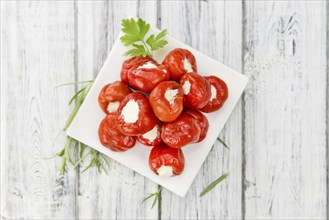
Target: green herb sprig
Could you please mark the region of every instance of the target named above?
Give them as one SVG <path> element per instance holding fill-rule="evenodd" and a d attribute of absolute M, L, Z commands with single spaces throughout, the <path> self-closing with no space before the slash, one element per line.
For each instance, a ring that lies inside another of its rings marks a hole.
<path fill-rule="evenodd" d="M 224 180 L 229 174 L 227 174 L 229 173 L 225 174 L 220 177 L 214 181 L 209 185 L 200 193 L 199 197 L 202 197 L 203 196 L 211 190 L 218 184 Z"/>
<path fill-rule="evenodd" d="M 228 145 L 221 139 L 218 137 L 217 136 L 217 141 L 219 141 L 225 148 L 229 149 Z"/>
<path fill-rule="evenodd" d="M 159 49 L 164 47 L 168 42 L 164 38 L 167 33 L 166 29 L 162 31 L 156 35 L 152 34 L 145 40 L 146 35 L 150 29 L 150 25 L 140 18 L 136 21 L 133 18 L 129 19 L 122 19 L 122 31 L 124 34 L 120 39 L 125 46 L 132 46 L 133 48 L 124 53 L 124 56 L 149 56 L 153 57 L 153 52 Z"/>
<path fill-rule="evenodd" d="M 146 197 L 142 200 L 141 205 L 146 201 L 151 198 L 153 197 L 153 202 L 151 208 L 152 210 L 153 208 L 158 201 L 160 205 L 161 203 L 161 197 L 162 187 L 160 186 L 158 190 L 159 191 L 157 191 L 154 193 L 148 194 L 150 195 Z M 161 210 L 158 211 L 161 212 Z"/>
<path fill-rule="evenodd" d="M 82 143 L 76 140 L 69 136 L 66 136 L 66 142 L 63 148 L 55 155 L 62 159 L 60 170 L 60 175 L 63 175 L 67 170 L 67 161 L 76 168 L 84 162 L 87 156 L 91 157 L 90 158 L 90 162 L 87 166 L 82 172 L 86 171 L 88 169 L 93 166 L 97 167 L 99 171 L 103 170 L 107 175 L 108 173 L 109 163 L 108 158 L 104 155 Z M 67 83 L 54 87 L 56 88 L 64 86 L 82 84 L 86 84 L 84 87 L 77 91 L 69 101 L 69 105 L 76 101 L 75 105 L 66 122 L 63 128 L 60 133 L 66 131 L 70 125 L 76 115 L 93 84 L 94 80 L 88 80 L 90 81 L 75 82 L 71 83 Z M 77 162 L 74 162 L 71 155 L 73 153 L 78 154 L 79 158 Z M 84 155 L 84 153 L 87 148 L 90 149 L 88 153 Z"/>
<path fill-rule="evenodd" d="M 201 197 L 210 191 L 218 184 L 228 176 L 228 174 L 225 174 L 223 175 L 213 182 L 208 185 L 200 194 L 200 198 Z M 216 140 L 221 143 L 224 147 L 224 148 L 229 149 L 228 145 L 221 139 L 218 136 Z M 214 145 L 213 146 L 214 148 Z"/>

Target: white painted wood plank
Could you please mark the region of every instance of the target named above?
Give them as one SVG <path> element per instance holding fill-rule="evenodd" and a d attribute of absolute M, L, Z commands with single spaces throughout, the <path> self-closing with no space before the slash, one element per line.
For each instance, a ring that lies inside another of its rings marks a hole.
<path fill-rule="evenodd" d="M 242 152 L 241 117 L 241 105 L 238 104 L 231 116 L 220 136 L 230 145 L 230 150 L 225 149 L 221 144 L 217 143 L 207 158 L 185 198 L 181 198 L 173 194 L 166 190 L 163 191 L 162 211 L 161 218 L 166 219 L 237 219 L 241 218 L 241 159 Z M 242 31 L 241 2 L 210 1 L 176 2 L 164 1 L 161 8 L 162 22 L 162 28 L 168 28 L 169 34 L 186 43 L 206 54 L 238 71 L 241 71 L 241 37 Z M 229 178 L 220 184 L 214 189 L 203 197 L 199 199 L 199 194 L 204 187 L 228 171 L 230 174 Z"/>
<path fill-rule="evenodd" d="M 158 215 L 157 209 L 150 210 L 151 201 L 141 206 L 142 199 L 150 193 L 157 190 L 157 185 L 149 180 L 118 163 L 112 160 L 109 176 L 94 169 L 86 172 L 80 175 L 78 203 L 79 209 L 79 217 L 82 219 L 157 219 Z M 145 19 L 153 25 L 156 23 L 156 6 L 155 2 L 149 1 L 145 2 L 133 1 L 89 2 L 79 1 L 77 5 L 78 33 L 78 60 L 79 80 L 84 80 L 96 77 L 121 29 L 121 19 L 130 16 L 139 16 Z M 111 74 L 120 74 L 118 73 L 108 73 Z"/>
<path fill-rule="evenodd" d="M 326 2 L 293 2 L 289 1 L 275 2 L 258 2 L 246 1 L 246 16 L 245 64 L 244 71 L 251 80 L 248 87 L 245 98 L 246 165 L 245 200 L 246 211 L 245 215 L 247 219 L 325 219 L 327 206 L 326 195 L 326 101 Z"/>
<path fill-rule="evenodd" d="M 73 15 L 73 2 L 50 2 L 27 1 L 21 2 L 5 1 L 1 2 L 2 10 L 2 45 L 1 50 L 2 54 L 1 109 L 1 191 L 1 219 L 48 219 L 52 218 L 63 219 L 70 219 L 75 218 L 75 171 L 70 169 L 66 175 L 59 176 L 60 161 L 44 159 L 56 153 L 56 149 L 51 147 L 55 136 L 63 126 L 70 109 L 67 104 L 73 89 L 69 88 L 54 89 L 55 85 L 74 80 L 74 72 L 73 57 L 74 49 L 73 28 L 74 24 Z M 57 143 L 62 146 L 65 140 L 61 137 Z"/>

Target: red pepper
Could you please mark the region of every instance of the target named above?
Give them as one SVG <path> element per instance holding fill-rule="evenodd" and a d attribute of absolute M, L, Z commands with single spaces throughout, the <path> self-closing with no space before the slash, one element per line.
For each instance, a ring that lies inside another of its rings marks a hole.
<path fill-rule="evenodd" d="M 109 114 L 101 121 L 98 132 L 99 139 L 102 145 L 113 151 L 122 152 L 132 148 L 135 145 L 136 141 L 136 137 L 128 136 L 124 135 L 119 131 L 115 122 L 116 116 L 113 114 Z"/>
<path fill-rule="evenodd" d="M 168 122 L 173 121 L 180 115 L 183 110 L 183 92 L 182 88 L 180 84 L 174 81 L 167 81 L 161 83 L 153 89 L 149 97 L 150 103 L 155 114 L 158 119 L 164 122 Z M 169 101 L 166 99 L 169 98 Z"/>
<path fill-rule="evenodd" d="M 159 145 L 162 141 L 161 136 L 161 129 L 162 125 L 161 122 L 158 121 L 156 125 L 152 128 L 152 130 L 146 133 L 141 135 L 137 136 L 138 141 L 147 146 L 155 146 Z M 155 130 L 154 132 L 153 130 L 154 128 Z"/>
<path fill-rule="evenodd" d="M 185 111 L 195 118 L 197 123 L 201 130 L 199 140 L 196 142 L 200 142 L 205 139 L 209 127 L 209 123 L 207 118 L 199 111 L 197 110 L 189 109 Z"/>
<path fill-rule="evenodd" d="M 160 64 L 153 60 L 149 61 L 141 64 L 133 66 L 128 72 L 128 78 L 129 84 L 132 88 L 141 90 L 142 91 L 150 93 L 159 83 L 169 80 L 169 74 L 164 65 Z M 147 68 L 143 65 L 147 65 L 150 64 L 155 66 L 151 68 Z"/>
<path fill-rule="evenodd" d="M 155 125 L 157 121 L 146 96 L 139 92 L 135 92 L 128 95 L 121 101 L 120 105 L 116 114 L 116 122 L 121 133 L 131 136 L 135 136 L 143 134 L 151 130 Z"/>
<path fill-rule="evenodd" d="M 148 57 L 136 56 L 138 57 L 133 57 L 123 62 L 121 71 L 120 75 L 121 77 L 121 81 L 126 84 L 129 85 L 128 75 L 128 71 L 133 67 L 135 66 L 139 66 L 149 61 L 153 60 L 152 58 L 147 56 Z"/>
<path fill-rule="evenodd" d="M 187 145 L 188 144 L 194 143 L 198 141 L 200 137 L 201 129 L 198 124 L 196 119 L 191 115 L 186 112 L 183 112 L 175 121 L 171 122 L 164 123 L 162 127 L 161 137 L 164 143 L 173 148 L 181 148 Z"/>
<path fill-rule="evenodd" d="M 208 103 L 211 96 L 211 88 L 209 83 L 205 78 L 200 75 L 196 73 L 188 73 L 184 75 L 181 78 L 180 82 L 183 88 L 184 92 L 184 106 L 194 109 L 199 109 L 203 107 Z"/>
<path fill-rule="evenodd" d="M 175 149 L 168 146 L 163 143 L 159 145 L 152 148 L 149 158 L 149 165 L 152 171 L 156 174 L 162 176 L 160 175 L 168 176 L 175 175 L 179 175 L 183 172 L 185 164 L 184 154 L 183 153 L 181 149 Z M 172 171 L 170 172 L 165 172 L 167 171 Z"/>
<path fill-rule="evenodd" d="M 228 88 L 225 82 L 219 78 L 215 76 L 206 76 L 208 77 L 204 77 L 207 79 L 211 86 L 211 95 L 212 98 L 210 100 L 207 105 L 200 109 L 203 112 L 209 113 L 220 109 L 228 98 Z M 214 92 L 217 94 L 212 94 Z"/>
<path fill-rule="evenodd" d="M 99 94 L 98 98 L 98 102 L 104 113 L 108 114 L 116 112 L 117 108 L 115 107 L 118 107 L 121 100 L 125 98 L 125 96 L 131 93 L 131 91 L 128 86 L 123 83 L 119 81 L 116 81 L 116 82 L 108 84 L 104 86 Z M 110 102 L 112 105 L 113 103 L 113 108 L 109 107 Z"/>
<path fill-rule="evenodd" d="M 196 61 L 194 55 L 189 51 L 185 49 L 179 48 L 177 48 L 168 53 L 168 54 L 165 58 L 163 62 L 163 63 L 169 71 L 170 75 L 171 80 L 179 81 L 182 75 L 189 72 L 197 72 Z"/>

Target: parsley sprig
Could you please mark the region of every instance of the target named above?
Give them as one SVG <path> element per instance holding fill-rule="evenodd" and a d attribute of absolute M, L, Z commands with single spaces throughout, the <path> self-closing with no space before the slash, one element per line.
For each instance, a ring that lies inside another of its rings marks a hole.
<path fill-rule="evenodd" d="M 153 51 L 159 50 L 159 49 L 164 47 L 168 42 L 164 38 L 167 33 L 166 29 L 162 31 L 157 35 L 151 34 L 145 41 L 145 38 L 150 28 L 150 24 L 147 23 L 143 20 L 139 18 L 136 22 L 132 17 L 131 19 L 122 19 L 122 31 L 124 34 L 120 39 L 125 46 L 132 46 L 133 48 L 124 53 L 124 56 L 149 56 L 153 57 Z"/>

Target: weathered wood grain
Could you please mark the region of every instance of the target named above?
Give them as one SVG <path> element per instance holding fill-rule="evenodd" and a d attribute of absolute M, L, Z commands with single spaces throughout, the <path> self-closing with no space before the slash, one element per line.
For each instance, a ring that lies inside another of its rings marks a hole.
<path fill-rule="evenodd" d="M 242 148 L 241 105 L 238 104 L 231 116 L 220 136 L 230 147 L 229 151 L 217 142 L 199 172 L 195 180 L 185 198 L 181 198 L 165 190 L 163 192 L 162 212 L 161 217 L 165 219 L 237 219 L 241 218 L 241 156 Z M 164 1 L 161 5 L 161 14 L 162 28 L 168 28 L 168 32 L 178 39 L 238 71 L 241 71 L 241 37 L 242 31 L 241 2 L 209 1 Z M 208 194 L 199 199 L 199 194 L 204 187 L 223 174 L 228 172 L 230 174 L 229 178 L 224 181 Z"/>
<path fill-rule="evenodd" d="M 244 71 L 251 80 L 245 94 L 245 154 L 246 158 L 245 201 L 245 218 L 250 219 L 326 219 L 327 197 L 326 172 L 326 98 L 326 53 L 326 2 L 292 2 L 288 1 L 278 2 L 256 2 L 246 1 L 245 6 L 245 60 Z"/>
<path fill-rule="evenodd" d="M 328 3 L 323 2 L 209 1 L 133 1 L 20 1 L 1 1 L 1 162 L 1 215 L 3 219 L 163 219 L 276 219 L 280 218 L 327 219 L 327 169 L 326 149 L 328 142 L 326 118 L 328 113 L 326 102 L 328 98 L 328 52 L 328 37 Z M 163 189 L 162 210 L 160 217 L 156 208 L 150 210 L 151 200 L 140 207 L 140 202 L 147 193 L 156 191 L 158 186 L 149 180 L 117 163 L 112 160 L 109 176 L 94 169 L 81 174 L 71 169 L 63 176 L 59 176 L 60 160 L 45 160 L 64 144 L 64 139 L 59 137 L 55 149 L 51 147 L 55 135 L 63 125 L 70 111 L 67 102 L 74 91 L 73 87 L 52 89 L 56 85 L 77 80 L 86 80 L 96 77 L 120 30 L 120 20 L 130 15 L 142 17 L 158 28 L 167 28 L 171 35 L 238 71 L 242 70 L 250 79 L 244 100 L 238 104 L 220 136 L 230 147 L 229 151 L 217 142 L 204 164 L 186 197 L 181 198 Z M 205 186 L 226 171 L 231 176 L 203 198 L 197 197 Z"/>
<path fill-rule="evenodd" d="M 73 31 L 74 23 L 73 14 L 74 10 L 72 2 L 48 2 L 26 1 L 21 2 L 11 1 L 1 2 L 2 10 L 2 29 L 1 36 L 2 40 L 1 53 L 2 74 L 1 99 L 1 140 L 1 219 L 17 219 L 21 218 L 28 219 L 71 219 L 75 217 L 75 171 L 70 169 L 64 176 L 59 176 L 60 160 L 46 160 L 45 158 L 54 154 L 64 142 L 63 138 L 59 138 L 56 148 L 51 147 L 55 136 L 64 124 L 70 108 L 66 105 L 74 89 L 68 88 L 54 89 L 55 85 L 74 80 L 73 56 L 74 46 Z"/>
<path fill-rule="evenodd" d="M 109 175 L 99 173 L 94 169 L 81 174 L 80 173 L 78 202 L 79 218 L 86 219 L 158 219 L 158 214 L 157 209 L 150 210 L 151 201 L 140 206 L 142 199 L 147 196 L 147 193 L 156 191 L 157 185 L 149 180 L 118 163 L 112 160 Z M 78 76 L 79 80 L 84 80 L 96 77 L 121 29 L 121 19 L 130 16 L 138 16 L 143 18 L 155 25 L 156 21 L 156 3 L 151 1 L 144 2 L 136 1 L 84 2 L 77 2 L 78 47 Z M 108 73 L 111 74 L 120 74 L 118 73 Z"/>

